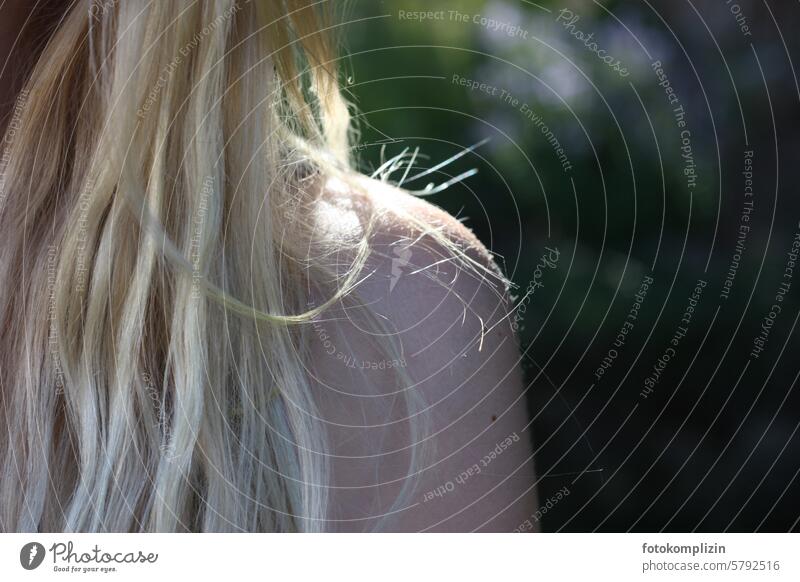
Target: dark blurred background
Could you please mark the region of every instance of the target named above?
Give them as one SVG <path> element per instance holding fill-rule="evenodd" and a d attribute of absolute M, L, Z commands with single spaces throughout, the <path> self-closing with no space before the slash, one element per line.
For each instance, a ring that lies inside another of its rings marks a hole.
<path fill-rule="evenodd" d="M 362 170 L 372 172 L 390 157 L 420 149 L 409 178 L 481 142 L 480 147 L 404 187 L 420 191 L 476 168 L 477 173 L 428 199 L 464 220 L 499 258 L 516 287 L 521 338 L 525 354 L 542 505 L 565 486 L 571 493 L 548 507 L 542 519 L 544 531 L 797 531 L 800 459 L 797 328 L 800 270 L 793 271 L 792 243 L 800 229 L 800 197 L 797 192 L 800 89 L 793 64 L 800 63 L 800 3 L 787 1 L 584 1 L 462 0 L 454 2 L 349 1 L 344 32 L 347 86 L 358 113 L 361 143 L 356 154 Z M 558 263 L 540 261 L 549 249 L 558 250 Z"/>

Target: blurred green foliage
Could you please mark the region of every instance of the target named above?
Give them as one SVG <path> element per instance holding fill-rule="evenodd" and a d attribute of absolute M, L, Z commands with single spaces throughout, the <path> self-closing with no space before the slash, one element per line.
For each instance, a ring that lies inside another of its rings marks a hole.
<path fill-rule="evenodd" d="M 751 0 L 737 0 L 753 35 L 744 35 L 726 3 L 636 2 L 626 0 L 553 2 L 544 0 L 376 1 L 349 1 L 341 36 L 347 56 L 343 68 L 361 136 L 356 157 L 365 173 L 407 149 L 420 151 L 412 176 L 488 138 L 489 142 L 405 188 L 424 191 L 429 182 L 440 184 L 474 167 L 478 173 L 429 199 L 465 221 L 500 259 L 522 297 L 546 246 L 559 248 L 562 259 L 527 307 L 521 334 L 531 359 L 531 374 L 550 387 L 536 392 L 537 431 L 551 443 L 538 457 L 540 467 L 554 468 L 564 457 L 551 449 L 615 436 L 653 360 L 669 341 L 697 279 L 707 279 L 709 289 L 679 363 L 673 366 L 671 383 L 691 386 L 715 379 L 703 405 L 696 409 L 693 392 L 672 402 L 673 386 L 661 388 L 660 396 L 679 408 L 661 418 L 659 408 L 645 409 L 629 423 L 626 438 L 638 443 L 641 434 L 670 438 L 675 424 L 702 435 L 704 423 L 728 402 L 737 366 L 720 366 L 721 357 L 738 358 L 771 301 L 785 262 L 784 251 L 797 226 L 800 199 L 781 189 L 795 182 L 796 152 L 800 150 L 794 77 L 774 23 L 796 24 L 797 4 L 773 2 L 770 12 Z M 596 366 L 616 334 L 645 273 L 656 280 L 628 349 L 603 388 L 583 400 Z M 756 200 L 751 230 L 730 298 L 723 305 L 717 297 L 732 258 L 741 211 L 743 150 L 755 152 Z M 581 445 L 589 461 L 614 466 L 627 462 L 611 447 L 599 460 Z M 695 184 L 686 176 L 684 129 L 688 130 Z M 638 477 L 636 464 L 618 473 L 624 492 Z M 542 124 L 564 149 L 571 169 L 565 168 Z M 598 49 L 624 65 L 626 77 L 601 60 Z M 673 453 L 661 456 L 663 441 L 642 448 L 668 463 Z M 675 106 L 684 108 L 686 127 L 678 127 Z M 738 348 L 725 348 L 737 332 L 745 335 Z M 591 420 L 592 432 L 580 434 L 580 417 Z M 647 473 L 665 482 L 676 469 Z M 438 12 L 424 21 L 407 15 L 415 12 Z M 618 503 L 600 496 L 597 516 L 605 518 L 603 503 Z M 644 520 L 639 526 L 653 530 L 665 522 Z M 566 417 L 574 430 L 556 436 Z M 690 409 L 700 415 L 686 424 L 681 416 Z M 565 403 L 580 401 L 586 409 L 576 413 Z M 668 102 L 667 83 L 679 101 Z M 667 82 L 657 76 L 655 62 L 666 74 Z M 596 523 L 587 515 L 577 528 Z M 743 405 L 750 406 L 747 393 L 738 393 Z M 714 332 L 703 340 L 702 333 L 713 323 Z M 658 418 L 667 424 L 650 433 Z M 691 364 L 693 377 L 679 376 Z M 546 362 L 546 375 L 536 375 Z"/>

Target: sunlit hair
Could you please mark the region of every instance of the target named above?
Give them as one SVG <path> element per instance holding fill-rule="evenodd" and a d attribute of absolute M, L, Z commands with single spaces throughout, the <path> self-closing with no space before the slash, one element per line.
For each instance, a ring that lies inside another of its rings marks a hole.
<path fill-rule="evenodd" d="M 349 114 L 338 85 L 329 1 L 310 6 L 308 0 L 182 0 L 135 2 L 84 0 L 73 3 L 57 26 L 23 89 L 6 133 L 0 188 L 0 318 L 0 394 L 4 430 L 0 431 L 0 530 L 11 531 L 313 531 L 327 530 L 329 473 L 325 430 L 317 417 L 303 354 L 308 324 L 331 304 L 352 296 L 368 254 L 369 220 L 360 240 L 348 242 L 349 265 L 333 274 L 309 249 L 319 248 L 309 217 L 326 178 L 349 179 Z M 324 299 L 309 308 L 310 289 L 317 289 Z M 410 464 L 421 462 L 413 450 Z"/>
<path fill-rule="evenodd" d="M 0 526 L 5 531 L 111 530 L 311 531 L 325 529 L 327 469 L 324 432 L 311 413 L 314 408 L 294 329 L 325 307 L 309 311 L 301 292 L 316 274 L 286 259 L 309 239 L 302 218 L 318 193 L 318 176 L 348 169 L 348 111 L 337 86 L 334 57 L 324 11 L 299 0 L 120 2 L 75 2 L 59 24 L 23 90 L 7 138 L 2 180 L 0 291 L 3 429 L 1 433 Z M 330 298 L 347 293 L 358 271 L 358 260 Z"/>

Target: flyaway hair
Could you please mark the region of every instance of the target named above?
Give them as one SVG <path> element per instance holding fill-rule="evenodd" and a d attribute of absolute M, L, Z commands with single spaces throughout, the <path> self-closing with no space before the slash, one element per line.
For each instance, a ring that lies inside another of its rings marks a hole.
<path fill-rule="evenodd" d="M 307 220 L 325 177 L 349 174 L 349 113 L 338 84 L 331 2 L 295 0 L 171 0 L 146 2 L 79 0 L 71 4 L 55 28 L 26 83 L 5 136 L 0 187 L 0 317 L 0 399 L 3 429 L 0 433 L 0 529 L 6 531 L 319 531 L 327 529 L 329 464 L 324 426 L 318 421 L 303 358 L 303 335 L 310 320 L 356 289 L 368 251 L 366 235 L 349 249 L 350 264 L 335 273 L 314 259 L 314 228 Z M 327 299 L 309 308 L 308 289 L 319 289 Z"/>

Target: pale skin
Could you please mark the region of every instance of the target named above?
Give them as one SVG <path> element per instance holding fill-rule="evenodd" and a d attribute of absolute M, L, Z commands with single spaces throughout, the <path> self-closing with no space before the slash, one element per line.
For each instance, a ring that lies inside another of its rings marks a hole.
<path fill-rule="evenodd" d="M 405 358 L 387 360 L 356 310 L 334 310 L 321 319 L 311 335 L 311 366 L 319 396 L 320 415 L 327 425 L 333 451 L 332 530 L 362 531 L 376 528 L 377 517 L 394 510 L 382 528 L 392 531 L 514 531 L 537 509 L 531 429 L 521 371 L 519 346 L 508 317 L 510 307 L 503 289 L 494 279 L 458 266 L 450 252 L 432 240 L 413 242 L 421 235 L 418 227 L 402 216 L 407 213 L 442 232 L 482 264 L 490 262 L 485 248 L 460 222 L 430 204 L 390 186 L 364 178 L 362 194 L 354 194 L 339 183 L 330 189 L 318 222 L 329 236 L 347 238 L 362 220 L 365 206 L 382 215 L 370 241 L 369 277 L 357 288 L 361 299 L 385 321 Z M 432 450 L 416 478 L 419 482 L 409 501 L 398 508 L 391 505 L 408 473 L 409 453 L 408 411 L 395 393 L 399 386 L 395 370 L 399 366 L 410 375 L 410 387 L 423 402 L 423 415 L 429 423 L 426 442 Z"/>
<path fill-rule="evenodd" d="M 316 217 L 318 231 L 332 246 L 361 234 L 368 208 L 380 215 L 369 241 L 370 253 L 363 280 L 357 287 L 357 295 L 386 325 L 403 357 L 389 359 L 356 311 L 335 306 L 310 330 L 308 361 L 318 406 L 316 413 L 329 432 L 332 481 L 329 529 L 336 531 L 514 531 L 537 510 L 531 422 L 527 409 L 518 342 L 510 326 L 508 298 L 496 279 L 459 266 L 450 251 L 428 238 L 419 241 L 420 228 L 407 219 L 408 214 L 438 230 L 480 264 L 490 266 L 490 257 L 481 243 L 460 222 L 431 205 L 390 186 L 364 178 L 358 191 L 341 184 L 328 184 Z M 35 1 L 0 0 L 0 61 L 5 65 L 0 76 L 0 131 L 4 127 L 25 75 L 18 63 L 35 63 L 36 37 L 58 17 L 58 10 L 46 10 L 33 26 L 29 20 Z M 419 407 L 416 417 L 425 425 L 425 455 L 417 474 L 409 476 L 410 451 L 419 446 L 409 432 L 409 418 L 398 389 L 413 391 Z M 398 507 L 392 503 L 408 479 L 416 484 L 408 499 Z M 398 367 L 406 376 L 398 381 Z M 346 266 L 348 257 L 337 257 Z M 51 7 L 64 3 L 46 2 Z"/>

